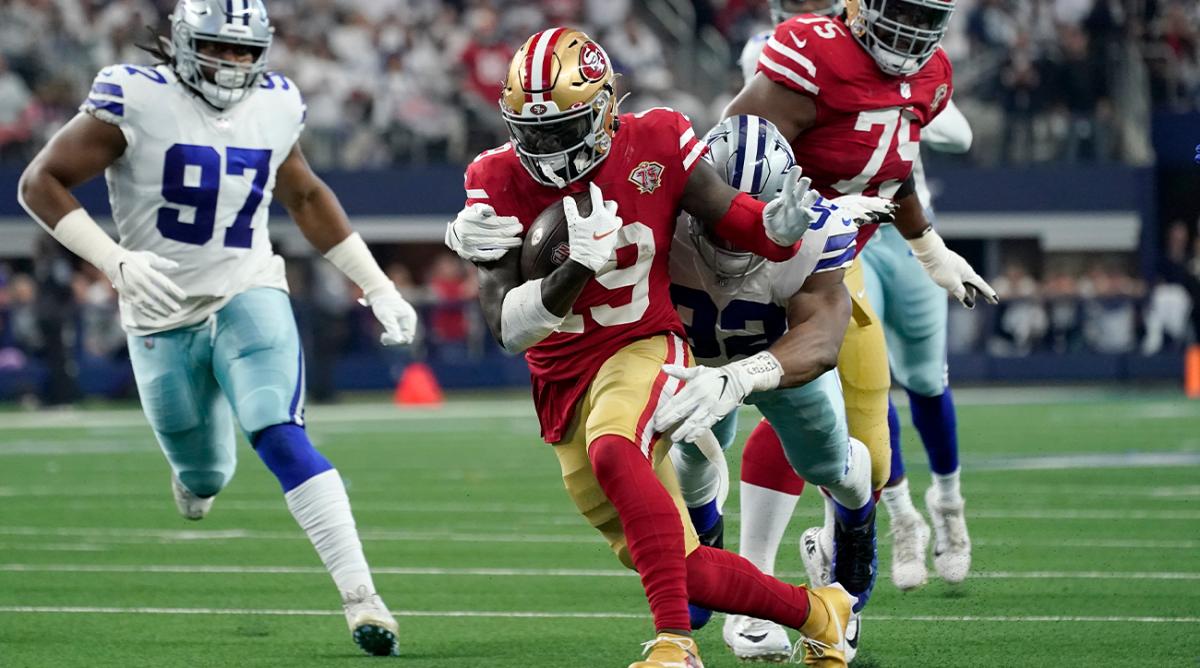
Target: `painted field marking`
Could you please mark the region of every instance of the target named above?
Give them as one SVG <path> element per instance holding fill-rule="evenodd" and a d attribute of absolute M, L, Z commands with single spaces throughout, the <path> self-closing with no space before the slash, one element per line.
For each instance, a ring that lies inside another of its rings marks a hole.
<path fill-rule="evenodd" d="M 0 565 L 0 572 L 39 573 L 196 574 L 312 575 L 321 575 L 327 572 L 321 567 L 297 566 L 260 566 L 193 564 L 33 564 L 9 563 Z M 629 570 L 607 569 L 476 568 L 406 567 L 376 567 L 371 570 L 376 575 L 475 577 L 554 577 L 587 578 L 636 577 L 636 573 Z M 1149 571 L 1127 572 L 1079 571 L 997 571 L 972 573 L 971 577 L 979 579 L 1075 579 L 1098 580 L 1167 580 L 1200 581 L 1200 572 L 1157 572 Z M 806 576 L 801 572 L 782 572 L 778 576 L 789 579 L 798 579 Z"/>
<path fill-rule="evenodd" d="M 211 615 L 236 616 L 262 616 L 341 617 L 343 613 L 337 610 L 305 609 L 177 608 L 153 607 L 41 606 L 0 606 L 0 613 L 13 614 Z M 953 622 L 962 623 L 985 622 L 1020 623 L 1136 623 L 1159 624 L 1200 624 L 1200 617 L 1108 616 L 932 616 L 870 615 L 871 621 L 900 622 Z M 550 619 L 647 619 L 647 614 L 624 612 L 516 611 L 437 611 L 393 610 L 393 615 L 399 617 L 450 618 Z"/>

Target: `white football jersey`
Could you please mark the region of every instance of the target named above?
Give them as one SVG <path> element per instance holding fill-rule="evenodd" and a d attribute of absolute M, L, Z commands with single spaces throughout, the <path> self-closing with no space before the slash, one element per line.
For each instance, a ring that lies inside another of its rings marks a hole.
<path fill-rule="evenodd" d="M 748 357 L 766 349 L 788 330 L 787 305 L 811 275 L 848 268 L 855 261 L 857 226 L 837 214 L 828 216 L 825 224 L 806 232 L 799 253 L 783 263 L 765 262 L 743 278 L 722 279 L 706 264 L 696 247 L 686 219 L 678 223 L 670 254 L 671 297 L 686 331 L 697 362 L 707 366 L 717 366 Z"/>
<path fill-rule="evenodd" d="M 189 295 L 181 312 L 168 319 L 154 317 L 121 300 L 122 323 L 129 334 L 146 335 L 202 322 L 237 294 L 258 286 L 287 290 L 283 259 L 274 254 L 266 228 L 277 170 L 296 144 L 304 125 L 305 105 L 295 84 L 281 74 L 267 74 L 252 95 L 224 112 L 211 108 L 178 80 L 169 66 L 114 65 L 99 72 L 81 111 L 120 128 L 128 142 L 124 154 L 105 171 L 110 200 L 122 247 L 150 251 L 179 263 L 179 268 L 164 272 Z"/>

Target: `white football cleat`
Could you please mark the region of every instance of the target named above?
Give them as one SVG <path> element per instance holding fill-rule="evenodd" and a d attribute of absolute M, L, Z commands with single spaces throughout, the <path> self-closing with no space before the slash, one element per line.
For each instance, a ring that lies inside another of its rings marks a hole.
<path fill-rule="evenodd" d="M 832 536 L 821 527 L 811 527 L 802 534 L 800 541 L 800 553 L 809 581 L 810 588 L 816 588 L 828 586 L 832 583 L 832 557 L 833 551 Z"/>
<path fill-rule="evenodd" d="M 794 651 L 786 630 L 780 625 L 773 622 L 741 615 L 727 615 L 723 627 L 723 637 L 726 644 L 737 658 L 750 661 L 784 662 L 790 660 Z"/>
<path fill-rule="evenodd" d="M 361 586 L 356 592 L 343 592 L 343 604 L 347 622 L 355 642 L 367 654 L 375 656 L 395 656 L 399 654 L 398 635 L 398 624 L 378 594 L 366 592 L 366 586 Z"/>
<path fill-rule="evenodd" d="M 926 563 L 926 556 L 930 541 L 930 528 L 923 518 L 914 511 L 910 514 L 896 515 L 891 516 L 890 534 L 892 541 L 892 553 L 891 576 L 896 587 L 902 591 L 908 591 L 924 586 L 928 580 L 928 569 Z"/>
<path fill-rule="evenodd" d="M 970 569 L 971 559 L 971 544 L 965 521 L 965 501 L 961 498 L 948 502 L 941 499 L 935 487 L 930 487 L 926 493 L 926 504 L 929 511 L 935 534 L 934 562 L 935 568 L 941 578 L 950 584 L 959 584 L 965 580 Z"/>
<path fill-rule="evenodd" d="M 856 658 L 859 642 L 862 619 L 861 613 L 853 613 L 848 623 L 845 635 L 846 641 L 845 659 L 847 664 L 852 663 Z"/>
<path fill-rule="evenodd" d="M 176 475 L 172 472 L 171 485 L 175 504 L 180 514 L 186 519 L 196 521 L 203 519 L 209 512 L 213 504 L 215 497 L 202 498 L 194 494 L 183 485 Z"/>

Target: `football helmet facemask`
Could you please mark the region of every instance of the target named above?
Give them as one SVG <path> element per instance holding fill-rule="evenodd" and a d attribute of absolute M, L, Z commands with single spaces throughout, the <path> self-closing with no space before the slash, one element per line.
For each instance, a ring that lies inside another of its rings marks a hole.
<path fill-rule="evenodd" d="M 171 54 L 175 70 L 181 81 L 216 109 L 228 109 L 246 98 L 258 84 L 267 67 L 267 55 L 274 35 L 263 0 L 180 0 L 171 15 Z M 233 61 L 203 53 L 205 43 L 231 46 L 249 53 L 253 59 L 249 62 Z"/>
<path fill-rule="evenodd" d="M 947 31 L 950 19 L 956 5 L 956 0 L 849 0 L 847 22 L 857 40 L 871 55 L 884 73 L 895 76 L 906 76 L 918 72 L 934 55 Z"/>
<path fill-rule="evenodd" d="M 560 27 L 539 32 L 528 39 L 513 57 L 500 99 L 502 114 L 518 157 L 534 180 L 544 185 L 561 188 L 582 178 L 608 156 L 617 126 L 617 102 L 613 86 L 614 75 L 608 56 L 600 45 L 578 30 Z"/>

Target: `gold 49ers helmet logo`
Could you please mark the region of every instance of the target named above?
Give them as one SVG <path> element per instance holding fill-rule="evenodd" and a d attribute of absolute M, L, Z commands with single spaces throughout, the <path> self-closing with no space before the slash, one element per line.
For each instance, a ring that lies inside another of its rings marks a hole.
<path fill-rule="evenodd" d="M 629 179 L 638 189 L 641 194 L 651 194 L 660 187 L 664 169 L 663 165 L 656 162 L 643 161 L 630 174 Z"/>
<path fill-rule="evenodd" d="M 606 54 L 597 43 L 588 41 L 580 50 L 580 59 L 579 72 L 588 82 L 595 82 L 604 79 L 610 69 Z"/>

